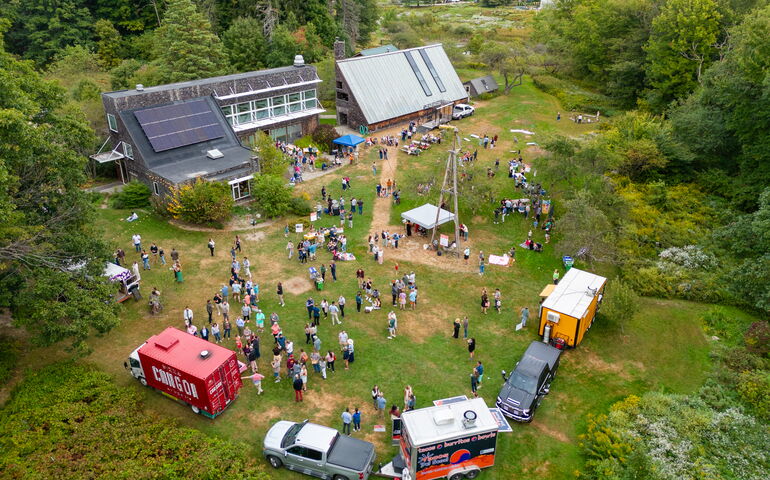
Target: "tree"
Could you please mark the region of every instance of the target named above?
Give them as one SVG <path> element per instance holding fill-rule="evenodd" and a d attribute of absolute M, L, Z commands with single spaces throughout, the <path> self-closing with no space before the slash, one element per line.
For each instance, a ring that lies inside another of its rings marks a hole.
<path fill-rule="evenodd" d="M 253 148 L 259 159 L 260 173 L 275 176 L 281 178 L 287 174 L 289 164 L 284 154 L 276 147 L 272 138 L 263 132 L 257 132 L 256 139 Z"/>
<path fill-rule="evenodd" d="M 294 58 L 299 52 L 298 42 L 285 25 L 280 25 L 274 29 L 270 42 L 268 52 L 265 58 L 266 65 L 269 67 L 279 67 L 293 64 Z"/>
<path fill-rule="evenodd" d="M 527 68 L 526 53 L 525 47 L 519 42 L 502 44 L 490 42 L 486 47 L 482 48 L 482 56 L 487 64 L 496 70 L 504 79 L 504 93 L 508 94 L 513 87 L 522 83 L 522 78 L 525 73 Z"/>
<path fill-rule="evenodd" d="M 715 0 L 668 0 L 662 8 L 660 13 L 653 21 L 649 40 L 645 47 L 647 55 L 647 74 L 649 78 L 651 90 L 647 98 L 654 108 L 661 109 L 674 99 L 682 98 L 691 93 L 702 80 L 703 71 L 717 58 L 718 45 L 721 35 L 721 23 L 722 15 L 719 11 L 719 6 Z"/>
<path fill-rule="evenodd" d="M 46 0 L 25 0 L 17 3 L 17 9 L 14 13 L 14 22 L 12 28 L 8 31 L 6 40 L 11 51 L 21 54 L 24 58 L 34 60 L 38 66 L 42 66 L 67 46 L 78 45 L 88 46 L 92 44 L 93 26 L 93 20 L 84 0 L 64 0 L 53 2 Z"/>
<path fill-rule="evenodd" d="M 173 218 L 196 224 L 220 226 L 231 218 L 234 203 L 230 186 L 222 182 L 206 181 L 199 178 L 194 183 L 172 188 L 170 196 L 167 200 L 166 209 Z"/>
<path fill-rule="evenodd" d="M 42 80 L 28 62 L 20 62 L 0 48 L 0 190 L 0 304 L 10 306 L 15 324 L 27 328 L 36 342 L 46 344 L 68 340 L 77 348 L 92 331 L 104 332 L 116 323 L 115 306 L 104 302 L 107 298 L 102 272 L 109 253 L 93 223 L 94 207 L 80 187 L 85 181 L 86 152 L 91 152 L 96 140 L 83 115 L 67 104 L 64 89 L 53 83 Z"/>
<path fill-rule="evenodd" d="M 290 209 L 292 199 L 291 192 L 282 178 L 271 175 L 261 174 L 254 178 L 253 182 L 252 195 L 256 203 L 257 207 L 266 217 L 271 218 L 277 217 L 286 213 Z"/>
<path fill-rule="evenodd" d="M 591 195 L 585 191 L 578 191 L 574 198 L 564 203 L 564 212 L 559 219 L 559 241 L 556 247 L 560 254 L 580 258 L 590 262 L 597 261 L 603 262 L 616 260 L 617 254 L 614 242 L 615 236 L 614 229 L 603 211 L 596 207 Z"/>
<path fill-rule="evenodd" d="M 267 42 L 262 32 L 261 23 L 255 19 L 250 17 L 238 17 L 222 36 L 222 42 L 225 48 L 230 64 L 235 71 L 242 72 L 261 69 L 265 66 L 263 61 L 267 47 Z"/>
<path fill-rule="evenodd" d="M 123 57 L 123 52 L 122 39 L 120 34 L 114 26 L 109 20 L 101 19 L 96 22 L 94 26 L 97 39 L 97 46 L 96 50 L 105 69 L 110 69 L 119 65 Z"/>
<path fill-rule="evenodd" d="M 158 30 L 156 45 L 159 56 L 155 63 L 158 67 L 160 82 L 164 83 L 184 81 L 220 75 L 226 73 L 227 61 L 219 38 L 212 32 L 210 23 L 197 9 L 192 0 L 169 0 L 162 25 Z"/>
<path fill-rule="evenodd" d="M 629 285 L 620 278 L 617 278 L 609 281 L 605 291 L 603 304 L 600 313 L 602 317 L 619 325 L 622 333 L 624 333 L 624 325 L 638 312 L 640 308 L 638 295 Z"/>
<path fill-rule="evenodd" d="M 319 124 L 311 134 L 313 141 L 320 145 L 322 150 L 329 153 L 332 150 L 333 140 L 340 136 L 336 129 L 332 126 L 327 124 Z"/>

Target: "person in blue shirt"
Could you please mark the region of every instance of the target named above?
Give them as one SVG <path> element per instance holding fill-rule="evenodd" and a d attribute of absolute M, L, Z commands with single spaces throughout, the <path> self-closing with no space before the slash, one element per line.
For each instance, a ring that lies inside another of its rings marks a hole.
<path fill-rule="evenodd" d="M 483 365 L 481 361 L 478 361 L 475 370 L 478 376 L 478 381 L 477 379 L 478 387 L 476 388 L 481 388 L 481 386 L 483 378 L 483 374 L 484 370 Z"/>
<path fill-rule="evenodd" d="M 360 313 L 363 300 L 362 295 L 360 291 L 358 291 L 355 298 L 357 311 L 358 312 Z"/>
<path fill-rule="evenodd" d="M 355 411 L 352 417 L 353 425 L 353 430 L 356 431 L 360 431 L 361 429 L 361 414 L 359 410 L 359 408 L 355 408 Z"/>
<path fill-rule="evenodd" d="M 352 416 L 349 411 L 349 408 L 346 408 L 344 412 L 343 412 L 341 416 L 343 424 L 343 426 L 342 433 L 345 434 L 350 435 L 350 425 L 352 421 Z"/>
<path fill-rule="evenodd" d="M 223 284 L 221 290 L 223 299 L 227 300 L 229 296 L 229 288 L 227 285 Z"/>

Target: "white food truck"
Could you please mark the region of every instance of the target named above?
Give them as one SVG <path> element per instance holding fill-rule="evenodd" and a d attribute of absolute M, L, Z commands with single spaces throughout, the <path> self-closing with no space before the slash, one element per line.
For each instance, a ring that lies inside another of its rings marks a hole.
<path fill-rule="evenodd" d="M 378 471 L 378 475 L 405 480 L 429 480 L 443 478 L 451 480 L 472 479 L 477 477 L 482 469 L 494 465 L 499 425 L 482 398 L 476 398 L 459 402 L 407 411 L 403 413 L 401 419 L 401 436 L 399 446 L 400 453 L 393 460 Z"/>

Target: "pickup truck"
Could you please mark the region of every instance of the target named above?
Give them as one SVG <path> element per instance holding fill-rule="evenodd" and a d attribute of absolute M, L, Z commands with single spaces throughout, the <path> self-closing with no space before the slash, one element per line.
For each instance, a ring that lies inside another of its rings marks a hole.
<path fill-rule="evenodd" d="M 502 373 L 504 383 L 497 398 L 496 405 L 504 415 L 520 422 L 531 422 L 536 409 L 540 404 L 544 396 L 549 393 L 551 383 L 555 376 L 558 368 L 561 351 L 545 343 L 533 341 L 527 349 L 511 374 L 507 377 L 504 369 Z"/>
<path fill-rule="evenodd" d="M 310 423 L 306 421 L 299 423 L 288 421 L 280 421 L 271 427 L 264 438 L 263 453 L 270 464 L 275 468 L 285 467 L 303 474 L 331 480 L 366 480 L 372 471 L 375 460 L 375 453 L 373 444 L 344 435 L 340 435 L 338 431 L 332 428 Z"/>

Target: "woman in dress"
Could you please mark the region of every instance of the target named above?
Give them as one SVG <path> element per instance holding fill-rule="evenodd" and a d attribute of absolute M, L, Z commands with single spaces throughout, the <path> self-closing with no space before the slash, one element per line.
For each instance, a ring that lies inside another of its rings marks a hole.
<path fill-rule="evenodd" d="M 494 306 L 499 315 L 501 312 L 501 293 L 499 289 L 496 289 L 494 293 Z"/>
<path fill-rule="evenodd" d="M 411 386 L 409 385 L 408 384 L 405 388 L 404 393 L 404 408 L 405 412 L 408 409 L 410 397 L 413 395 L 413 391 Z"/>
<path fill-rule="evenodd" d="M 459 337 L 459 333 L 461 324 L 459 318 L 454 319 L 453 328 L 453 338 L 458 339 Z"/>
<path fill-rule="evenodd" d="M 398 296 L 399 298 L 399 307 L 401 310 L 405 310 L 405 309 L 407 298 L 405 291 L 401 290 Z"/>
<path fill-rule="evenodd" d="M 302 390 L 305 391 L 307 390 L 308 372 L 305 364 L 302 364 L 301 368 L 300 369 L 300 377 L 302 381 Z"/>
<path fill-rule="evenodd" d="M 181 264 L 178 261 L 174 263 L 173 269 L 175 280 L 178 284 L 183 282 L 183 277 Z"/>
<path fill-rule="evenodd" d="M 330 369 L 333 373 L 335 370 L 335 365 L 336 355 L 330 350 L 329 349 L 325 358 L 327 364 L 327 368 Z"/>
<path fill-rule="evenodd" d="M 470 357 L 470 359 L 473 359 L 476 346 L 476 343 L 475 338 L 470 338 L 468 341 L 468 349 Z"/>
<path fill-rule="evenodd" d="M 481 299 L 481 312 L 485 314 L 487 314 L 487 310 L 489 306 L 489 300 L 486 288 L 482 288 Z"/>

